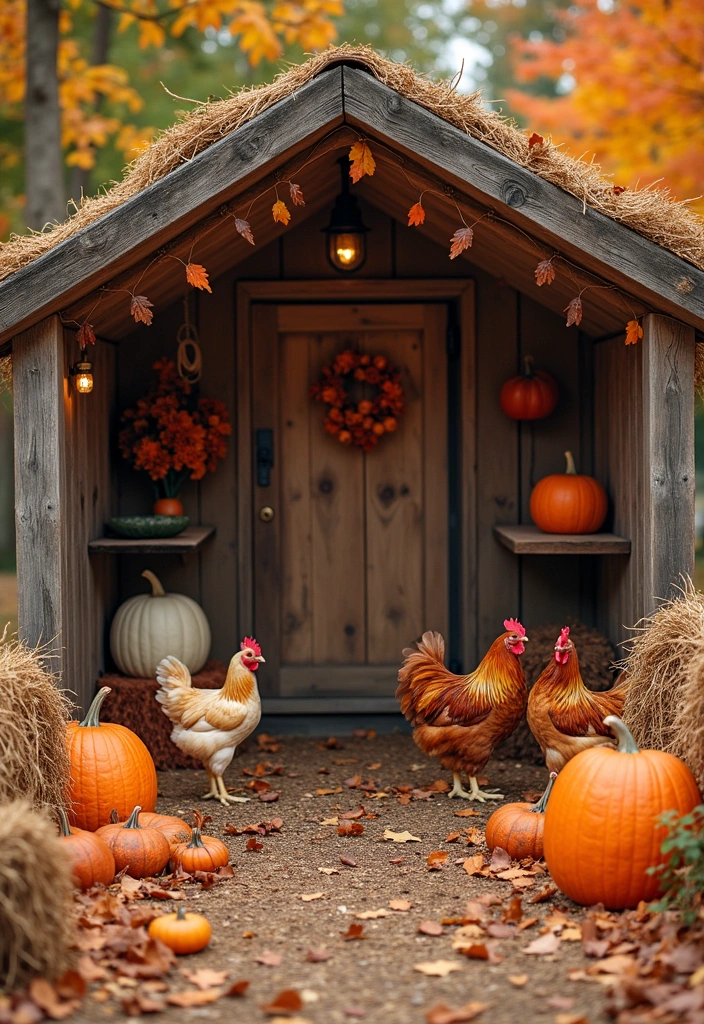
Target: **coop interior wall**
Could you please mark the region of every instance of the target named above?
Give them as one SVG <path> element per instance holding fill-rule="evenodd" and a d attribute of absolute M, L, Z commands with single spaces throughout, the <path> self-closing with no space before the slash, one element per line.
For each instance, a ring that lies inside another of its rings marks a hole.
<path fill-rule="evenodd" d="M 415 233 L 403 230 L 393 219 L 374 207 L 363 203 L 363 216 L 370 229 L 368 259 L 357 278 L 424 278 L 473 277 L 476 291 L 476 532 L 464 541 L 477 547 L 477 605 L 466 628 L 475 634 L 464 638 L 468 662 L 488 646 L 507 616 L 519 615 L 527 627 L 574 618 L 595 624 L 595 567 L 591 558 L 574 556 L 517 557 L 500 546 L 491 535 L 494 523 L 530 522 L 528 506 L 532 483 L 548 473 L 563 471 L 565 450 L 572 450 L 581 471 L 592 472 L 592 344 L 556 315 L 466 260 L 449 261 L 446 250 Z M 215 474 L 183 487 L 181 497 L 192 522 L 215 525 L 217 535 L 192 556 L 100 556 L 115 559 L 113 605 L 147 588 L 139 573 L 149 567 L 168 589 L 186 593 L 200 602 L 212 626 L 212 657 L 227 661 L 251 623 L 241 621 L 237 604 L 239 561 L 236 514 L 238 474 L 234 436 L 226 458 Z M 191 314 L 196 316 L 203 353 L 202 392 L 223 399 L 235 424 L 238 390 L 248 385 L 236 379 L 236 281 L 324 279 L 336 276 L 325 260 L 322 229 L 328 217 L 325 210 L 253 254 L 233 271 L 213 281 L 213 294 L 191 292 Z M 116 348 L 115 410 L 122 410 L 143 393 L 152 376 L 151 364 L 160 356 L 175 356 L 177 329 L 184 319 L 181 302 L 156 317 L 152 327 L 141 326 Z M 517 372 L 525 353 L 558 379 L 561 397 L 557 411 L 545 421 L 523 426 L 508 420 L 498 406 L 500 383 Z M 153 498 L 148 481 L 137 476 L 121 459 L 116 448 L 118 416 L 113 413 L 110 446 L 116 514 L 127 515 L 149 511 Z M 111 665 L 106 651 L 103 666 Z"/>

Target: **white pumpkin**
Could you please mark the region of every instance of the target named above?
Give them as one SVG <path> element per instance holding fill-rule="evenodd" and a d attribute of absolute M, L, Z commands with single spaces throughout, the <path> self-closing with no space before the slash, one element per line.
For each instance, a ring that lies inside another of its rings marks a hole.
<path fill-rule="evenodd" d="M 113 658 L 121 672 L 129 676 L 147 678 L 154 677 L 157 666 L 162 659 L 170 655 L 174 656 L 184 663 L 192 673 L 199 671 L 207 659 L 211 643 L 210 627 L 204 612 L 196 601 L 182 594 L 166 593 L 159 579 L 148 569 L 141 574 L 151 582 L 152 593 L 131 597 L 119 607 L 111 624 L 110 645 Z"/>

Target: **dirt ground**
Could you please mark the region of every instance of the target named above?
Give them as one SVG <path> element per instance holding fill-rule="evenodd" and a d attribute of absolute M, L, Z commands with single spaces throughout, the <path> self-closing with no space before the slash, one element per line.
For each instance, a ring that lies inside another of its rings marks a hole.
<path fill-rule="evenodd" d="M 245 999 L 226 999 L 193 1009 L 169 1008 L 158 1020 L 258 1021 L 267 1019 L 260 1008 L 283 989 L 296 988 L 305 1004 L 294 1018 L 315 1024 L 334 1024 L 362 1019 L 369 1024 L 411 1024 L 425 1022 L 428 1009 L 442 1002 L 453 1008 L 472 1001 L 489 1004 L 477 1020 L 486 1024 L 603 1022 L 604 989 L 600 985 L 568 981 L 567 970 L 588 965 L 579 941 L 563 942 L 551 957 L 522 952 L 540 933 L 541 921 L 561 907 L 577 920 L 580 910 L 559 895 L 531 906 L 528 901 L 547 881 L 542 875 L 523 894 L 523 918 L 538 917 L 537 923 L 510 937 L 490 941 L 494 963 L 461 955 L 451 947 L 457 928 L 446 925 L 438 937 L 418 933 L 420 922 L 463 917 L 467 902 L 492 893 L 508 904 L 512 894 L 512 881 L 470 876 L 458 861 L 487 849 L 468 845 L 464 833 L 451 844 L 445 841 L 449 833 L 485 824 L 493 806 L 448 799 L 444 792 L 402 805 L 390 787 L 402 785 L 419 789 L 449 775 L 419 752 L 409 737 L 340 738 L 338 749 L 326 748 L 321 740 L 285 737 L 278 752 L 264 753 L 253 745 L 232 763 L 225 779 L 236 795 L 252 795 L 251 801 L 228 809 L 198 800 L 207 787 L 205 772 L 177 771 L 161 773 L 158 811 L 186 816 L 195 806 L 214 817 L 206 830 L 228 843 L 236 876 L 204 892 L 194 885 L 188 889 L 187 906 L 206 914 L 213 925 L 213 941 L 205 952 L 180 959 L 178 967 L 228 970 L 230 981 L 250 981 Z M 546 769 L 492 761 L 485 772 L 509 800 L 520 800 L 525 792 L 544 788 Z M 284 765 L 284 774 L 265 777 L 280 797 L 274 802 L 261 802 L 256 791 L 244 788 L 253 778 L 242 773 L 263 760 Z M 249 835 L 227 835 L 226 824 L 239 827 L 283 818 L 282 832 L 257 837 L 262 850 L 246 850 Z M 334 824 L 320 824 L 360 805 L 376 817 L 358 819 L 364 834 L 342 837 Z M 99 1021 L 120 1013 L 113 1003 L 97 1004 L 89 996 L 76 1020 Z M 448 960 L 460 968 L 444 977 L 423 976 L 414 964 Z M 344 786 L 357 773 L 390 795 L 370 800 L 360 789 Z M 448 867 L 431 871 L 426 858 L 434 851 L 448 851 Z M 401 843 L 383 839 L 385 829 L 411 833 L 422 841 Z M 352 923 L 363 925 L 363 939 L 348 941 L 342 937 Z M 330 958 L 322 962 L 309 962 L 307 952 L 324 946 Z M 384 908 L 388 915 L 360 921 L 355 913 Z M 273 968 L 256 962 L 267 951 L 282 958 Z M 389 900 L 407 900 L 413 905 L 406 912 L 389 910 Z M 480 817 L 456 817 L 456 812 L 476 807 Z M 487 913 L 500 922 L 502 907 L 491 906 Z M 342 791 L 319 796 L 315 790 L 338 790 Z M 324 894 L 307 902 L 300 897 Z M 168 911 L 178 904 L 161 904 Z"/>

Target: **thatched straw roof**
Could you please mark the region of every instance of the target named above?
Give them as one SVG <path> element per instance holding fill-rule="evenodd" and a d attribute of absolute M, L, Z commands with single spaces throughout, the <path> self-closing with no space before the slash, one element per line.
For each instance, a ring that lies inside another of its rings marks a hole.
<path fill-rule="evenodd" d="M 149 148 L 126 168 L 123 179 L 94 198 L 86 198 L 66 221 L 44 232 L 15 237 L 0 247 L 0 280 L 23 267 L 194 156 L 295 91 L 334 63 L 356 63 L 389 87 L 519 164 L 577 197 L 582 203 L 625 225 L 704 270 L 704 220 L 689 210 L 684 203 L 674 201 L 664 188 L 629 189 L 619 194 L 597 165 L 573 158 L 549 142 L 530 151 L 527 135 L 504 116 L 483 106 L 480 93 L 459 94 L 450 82 L 433 82 L 409 66 L 385 59 L 366 46 L 343 45 L 329 49 L 278 75 L 272 83 L 254 88 L 244 88 L 228 99 L 200 104 L 155 138 Z"/>

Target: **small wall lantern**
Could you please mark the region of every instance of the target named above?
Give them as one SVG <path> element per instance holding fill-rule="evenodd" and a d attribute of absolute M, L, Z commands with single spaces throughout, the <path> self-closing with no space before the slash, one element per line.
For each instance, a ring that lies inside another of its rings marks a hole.
<path fill-rule="evenodd" d="M 84 347 L 81 351 L 80 360 L 70 367 L 70 375 L 75 378 L 77 391 L 82 394 L 87 394 L 92 392 L 94 384 L 92 370 L 92 365 L 87 356 L 87 352 Z"/>
<path fill-rule="evenodd" d="M 324 229 L 327 239 L 327 257 L 330 264 L 337 270 L 344 273 L 356 271 L 364 264 L 366 257 L 366 234 L 369 229 L 364 225 L 356 197 L 351 194 L 349 186 L 349 158 L 344 156 L 337 161 L 341 169 L 341 192 L 336 198 L 328 226 Z"/>

